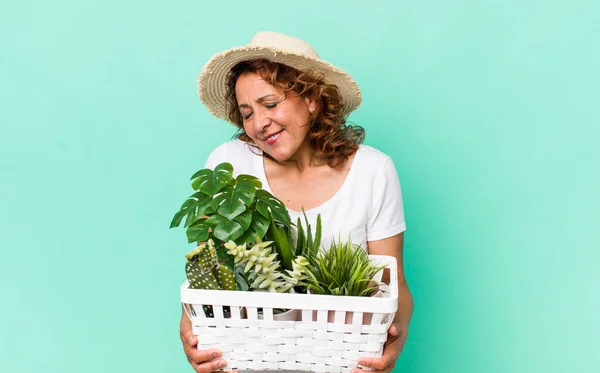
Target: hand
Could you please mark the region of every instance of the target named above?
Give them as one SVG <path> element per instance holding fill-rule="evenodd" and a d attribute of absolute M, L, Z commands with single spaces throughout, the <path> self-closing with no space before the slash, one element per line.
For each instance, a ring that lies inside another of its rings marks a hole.
<path fill-rule="evenodd" d="M 197 345 L 198 341 L 195 335 L 193 335 L 191 322 L 185 313 L 182 316 L 180 326 L 180 336 L 187 359 L 197 373 L 210 373 L 224 367 L 226 364 L 225 360 L 218 358 L 222 355 L 220 351 L 216 349 L 198 350 Z"/>
<path fill-rule="evenodd" d="M 379 358 L 363 358 L 359 360 L 359 365 L 371 368 L 377 372 L 390 373 L 395 366 L 396 361 L 403 349 L 407 338 L 407 329 L 401 327 L 398 323 L 393 323 L 388 330 L 388 337 L 386 342 L 384 345 L 382 356 Z M 372 373 L 369 371 L 363 370 L 357 367 L 352 370 L 352 373 Z"/>

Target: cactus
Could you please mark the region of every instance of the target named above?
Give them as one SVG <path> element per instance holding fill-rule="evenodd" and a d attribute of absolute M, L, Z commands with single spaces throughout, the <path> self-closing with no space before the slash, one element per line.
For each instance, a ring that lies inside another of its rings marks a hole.
<path fill-rule="evenodd" d="M 235 280 L 234 275 L 231 270 L 229 270 L 224 264 L 219 264 L 218 267 L 213 267 L 213 274 L 217 281 L 220 289 L 227 290 L 236 290 L 236 284 Z"/>
<path fill-rule="evenodd" d="M 212 271 L 213 267 L 211 263 L 209 254 L 205 244 L 204 244 L 191 251 L 186 257 L 188 260 L 186 264 L 186 274 L 190 284 L 190 288 L 195 289 L 210 289 L 214 290 L 219 289 L 219 285 Z"/>
<path fill-rule="evenodd" d="M 186 254 L 187 263 L 186 264 L 186 274 L 192 289 L 227 290 L 236 290 L 236 285 L 233 273 L 224 265 L 218 262 L 214 246 L 214 242 L 208 239 L 208 244 L 203 244 Z M 203 305 L 203 309 L 207 317 L 214 317 L 212 306 Z M 230 309 L 224 306 L 224 314 L 230 313 Z"/>
<path fill-rule="evenodd" d="M 214 246 L 214 242 L 209 239 L 207 244 L 203 244 L 199 246 L 186 255 L 187 262 L 186 265 L 186 274 L 190 284 L 190 288 L 195 289 L 208 289 L 215 290 L 219 289 L 226 290 L 236 290 L 234 275 L 227 267 L 218 262 Z"/>

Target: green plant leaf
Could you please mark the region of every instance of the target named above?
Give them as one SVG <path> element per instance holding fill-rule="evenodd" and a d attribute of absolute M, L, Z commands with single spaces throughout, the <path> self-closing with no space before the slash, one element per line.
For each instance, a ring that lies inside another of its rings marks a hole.
<path fill-rule="evenodd" d="M 322 228 L 321 215 L 319 214 L 318 213 L 317 218 L 316 227 L 314 240 L 313 244 L 313 248 L 317 251 L 319 251 L 322 234 Z"/>
<path fill-rule="evenodd" d="M 245 211 L 247 206 L 251 206 L 254 201 L 254 197 L 256 192 L 256 188 L 252 182 L 248 180 L 243 180 L 232 187 L 224 188 L 222 194 L 218 196 L 219 200 L 223 200 L 219 204 L 217 212 L 231 220 L 232 220 L 237 216 Z"/>
<path fill-rule="evenodd" d="M 215 227 L 213 233 L 215 237 L 224 242 L 231 240 L 235 240 L 234 241 L 244 233 L 243 227 L 237 222 L 228 220 L 228 221 L 220 223 L 219 225 Z"/>
<path fill-rule="evenodd" d="M 186 217 L 185 227 L 191 225 L 198 217 L 202 217 L 206 212 L 209 208 L 210 202 L 210 198 L 202 193 L 198 192 L 190 196 L 182 205 L 179 212 L 177 212 L 171 222 L 170 227 L 171 228 L 175 227 L 180 225 L 183 218 Z"/>
<path fill-rule="evenodd" d="M 229 220 L 228 219 L 218 214 L 215 214 L 206 219 L 205 223 L 213 227 L 217 227 L 216 226 L 227 222 Z"/>
<path fill-rule="evenodd" d="M 248 244 L 256 242 L 256 238 L 255 233 L 252 229 L 247 229 L 241 236 L 236 239 L 236 244 L 241 245 L 245 243 Z"/>
<path fill-rule="evenodd" d="M 189 227 L 193 223 L 199 218 L 210 212 L 210 198 L 206 198 L 203 200 L 199 200 L 194 206 L 190 208 L 185 221 L 184 227 Z"/>
<path fill-rule="evenodd" d="M 246 206 L 250 206 L 254 202 L 255 194 L 257 190 L 255 184 L 250 180 L 238 180 L 235 186 L 233 194 L 233 198 L 241 200 Z"/>
<path fill-rule="evenodd" d="M 207 240 L 209 236 L 209 230 L 210 226 L 204 221 L 207 220 L 201 218 L 189 226 L 186 231 L 187 238 L 189 243 L 196 242 L 202 242 Z"/>
<path fill-rule="evenodd" d="M 170 224 L 170 228 L 178 227 L 181 223 L 182 219 L 187 215 L 187 211 L 181 210 L 174 215 L 174 216 Z"/>
<path fill-rule="evenodd" d="M 249 229 L 252 222 L 252 211 L 248 210 L 245 211 L 245 212 L 235 217 L 234 221 L 238 222 L 244 229 L 246 231 Z"/>
<path fill-rule="evenodd" d="M 269 210 L 268 206 L 265 202 L 261 200 L 257 200 L 256 205 L 256 210 L 264 217 L 268 219 L 269 217 Z"/>
<path fill-rule="evenodd" d="M 301 225 L 301 220 L 298 216 L 297 223 L 297 236 L 296 247 L 296 251 L 295 255 L 297 256 L 301 255 L 306 257 L 304 252 L 305 242 L 304 230 L 302 224 Z"/>
<path fill-rule="evenodd" d="M 369 296 L 373 294 L 375 290 L 370 284 L 376 273 L 386 266 L 378 266 L 370 260 L 367 253 L 359 246 L 354 244 L 349 240 L 345 242 L 332 242 L 328 250 L 321 250 L 318 255 L 310 258 L 310 264 L 307 268 L 307 275 L 306 285 L 311 292 L 317 294 L 345 295 L 354 296 Z"/>
<path fill-rule="evenodd" d="M 247 279 L 242 266 L 236 266 L 234 273 L 237 286 L 238 289 L 242 291 L 248 291 L 250 287 Z"/>
<path fill-rule="evenodd" d="M 246 211 L 246 206 L 241 201 L 234 199 L 227 199 L 222 203 L 217 211 L 220 214 L 231 220 L 233 219 L 245 211 Z"/>
<path fill-rule="evenodd" d="M 291 221 L 288 210 L 283 203 L 268 192 L 262 189 L 256 191 L 257 206 L 257 210 L 264 216 L 263 212 L 259 206 L 259 202 L 262 202 L 267 205 L 269 211 L 272 215 L 273 219 L 281 223 L 286 227 L 290 227 Z"/>
<path fill-rule="evenodd" d="M 208 169 L 204 169 L 197 172 L 192 176 L 192 187 L 196 190 L 198 190 L 210 196 L 216 194 L 232 180 L 233 168 L 231 164 L 227 163 L 222 163 L 217 165 L 214 170 Z"/>
<path fill-rule="evenodd" d="M 302 208 L 302 210 L 305 220 L 307 227 L 306 240 L 306 244 L 308 248 L 307 253 L 308 256 L 312 256 L 316 254 L 315 248 L 312 236 L 312 227 L 309 223 L 308 219 L 304 210 L 304 208 Z"/>
<path fill-rule="evenodd" d="M 259 189 L 262 188 L 262 182 L 256 177 L 251 175 L 243 174 L 239 174 L 236 179 L 238 182 L 243 181 L 248 181 L 252 182 L 255 187 L 255 188 Z"/>
<path fill-rule="evenodd" d="M 229 186 L 224 187 L 219 193 L 213 196 L 211 202 L 210 201 L 210 206 L 214 211 L 218 211 L 219 207 L 227 200 L 228 195 L 233 191 L 233 187 L 228 185 Z"/>
<path fill-rule="evenodd" d="M 292 270 L 293 253 L 293 249 L 291 244 L 289 240 L 287 229 L 278 227 L 275 221 L 271 220 L 269 228 L 269 233 L 272 238 L 273 236 L 275 247 L 281 259 L 283 269 Z"/>
<path fill-rule="evenodd" d="M 258 235 L 260 239 L 264 238 L 264 237 L 268 230 L 270 221 L 259 213 L 255 212 L 253 212 L 252 218 L 252 222 L 250 228 L 250 229 Z"/>

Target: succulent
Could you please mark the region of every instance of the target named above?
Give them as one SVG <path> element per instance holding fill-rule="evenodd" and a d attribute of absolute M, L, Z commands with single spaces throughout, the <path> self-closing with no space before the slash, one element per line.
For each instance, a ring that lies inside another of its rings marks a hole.
<path fill-rule="evenodd" d="M 305 279 L 304 272 L 307 262 L 303 257 L 297 257 L 292 262 L 292 270 L 287 270 L 288 275 L 281 272 L 280 262 L 276 260 L 278 255 L 277 253 L 272 253 L 271 248 L 272 241 L 260 241 L 254 244 L 251 248 L 247 248 L 246 244 L 238 245 L 233 241 L 229 241 L 223 245 L 228 249 L 228 254 L 233 256 L 236 267 L 242 268 L 243 272 L 247 274 L 250 281 L 250 288 L 260 291 L 281 292 L 288 292 Z"/>
<path fill-rule="evenodd" d="M 187 262 L 186 265 L 186 274 L 190 284 L 190 288 L 195 289 L 210 289 L 215 290 L 219 289 L 228 290 L 236 290 L 236 283 L 233 273 L 224 265 L 218 262 L 213 241 L 209 239 L 207 243 L 199 246 L 186 255 Z"/>
<path fill-rule="evenodd" d="M 297 286 L 306 286 L 305 280 L 307 279 L 306 273 L 309 262 L 305 257 L 301 256 L 297 256 L 292 263 L 293 270 L 285 270 L 289 274 L 282 277 L 286 280 L 286 285 L 282 286 L 281 289 L 284 293 Z"/>
<path fill-rule="evenodd" d="M 378 266 L 371 261 L 367 253 L 361 246 L 353 244 L 350 239 L 345 242 L 332 242 L 328 250 L 322 250 L 315 256 L 310 259 L 310 265 L 307 267 L 306 278 L 307 287 L 312 294 L 342 295 L 349 296 L 371 296 L 379 290 L 379 286 L 374 286 L 373 277 L 386 266 L 384 265 Z"/>

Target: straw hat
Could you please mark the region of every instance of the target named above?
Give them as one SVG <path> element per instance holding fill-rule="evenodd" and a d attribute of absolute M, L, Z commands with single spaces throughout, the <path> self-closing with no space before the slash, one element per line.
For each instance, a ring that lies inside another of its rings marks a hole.
<path fill-rule="evenodd" d="M 254 59 L 265 59 L 275 62 L 284 64 L 303 71 L 311 71 L 322 75 L 326 83 L 337 85 L 344 104 L 344 114 L 347 115 L 360 105 L 362 98 L 359 87 L 350 75 L 326 61 L 321 59 L 315 50 L 305 41 L 281 33 L 263 31 L 256 34 L 247 46 L 237 47 L 216 54 L 206 63 L 198 79 L 199 97 L 211 113 L 217 117 L 229 121 L 226 97 L 227 87 L 227 76 L 232 67 L 242 61 Z"/>

